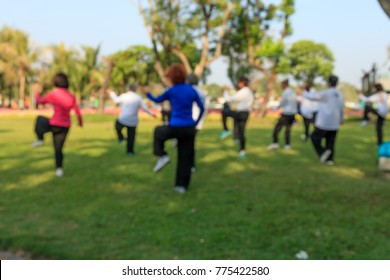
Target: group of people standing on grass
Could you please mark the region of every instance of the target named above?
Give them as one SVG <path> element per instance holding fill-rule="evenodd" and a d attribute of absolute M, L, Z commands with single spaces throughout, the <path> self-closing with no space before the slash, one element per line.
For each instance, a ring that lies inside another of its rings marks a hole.
<path fill-rule="evenodd" d="M 188 189 L 192 173 L 196 170 L 195 165 L 195 137 L 198 130 L 202 128 L 206 109 L 206 95 L 197 87 L 198 79 L 193 73 L 187 76 L 184 66 L 180 64 L 174 64 L 166 71 L 166 77 L 172 84 L 159 96 L 155 97 L 145 88 L 140 89 L 149 100 L 158 103 L 164 103 L 169 102 L 171 109 L 163 125 L 155 128 L 153 140 L 153 152 L 158 158 L 153 171 L 158 172 L 171 161 L 165 149 L 166 140 L 175 139 L 177 148 L 177 161 L 175 185 L 174 190 L 180 193 L 185 193 Z M 306 140 L 311 137 L 312 142 L 321 162 L 332 165 L 334 160 L 334 148 L 336 136 L 340 125 L 343 121 L 343 111 L 344 101 L 343 96 L 336 88 L 338 81 L 337 76 L 331 76 L 328 81 L 328 89 L 318 92 L 314 91 L 310 83 L 306 83 L 300 97 L 296 93 L 290 86 L 288 80 L 283 80 L 281 84 L 283 91 L 280 106 L 282 113 L 276 124 L 272 134 L 273 142 L 266 148 L 270 150 L 279 149 L 278 135 L 285 126 L 285 149 L 291 149 L 291 130 L 296 114 L 300 113 L 303 117 L 305 129 L 302 138 Z M 33 147 L 43 146 L 44 134 L 52 131 L 55 154 L 56 170 L 56 176 L 63 176 L 63 148 L 70 125 L 70 112 L 72 108 L 76 113 L 80 127 L 82 124 L 82 118 L 74 96 L 68 90 L 69 84 L 67 76 L 61 73 L 52 78 L 55 89 L 43 97 L 39 96 L 42 90 L 39 84 L 35 86 L 37 104 L 51 103 L 54 108 L 54 115 L 50 119 L 40 116 L 36 119 L 35 130 L 38 139 L 33 143 Z M 251 112 L 255 96 L 249 86 L 249 80 L 245 77 L 241 77 L 238 81 L 237 90 L 232 96 L 228 92 L 228 87 L 224 88 L 224 98 L 226 102 L 222 111 L 223 130 L 220 136 L 221 140 L 232 134 L 227 125 L 227 118 L 233 118 L 234 128 L 234 138 L 239 145 L 238 158 L 246 158 L 246 143 L 245 128 Z M 109 93 L 113 101 L 121 106 L 121 113 L 115 123 L 115 129 L 119 142 L 126 141 L 126 152 L 128 156 L 133 156 L 135 139 L 138 122 L 138 111 L 142 109 L 151 116 L 156 117 L 147 107 L 138 93 L 135 85 L 129 85 L 129 91 L 118 96 L 114 91 Z M 366 122 L 369 112 L 378 115 L 378 144 L 383 142 L 382 129 L 387 112 L 387 96 L 382 87 L 378 84 L 377 93 L 366 99 L 367 103 L 364 118 Z M 314 130 L 310 137 L 309 127 L 314 122 Z M 127 128 L 127 138 L 122 134 L 123 128 Z M 231 109 L 230 104 L 235 103 L 235 110 Z M 325 138 L 325 146 L 321 143 Z M 381 106 L 386 103 L 386 107 Z"/>

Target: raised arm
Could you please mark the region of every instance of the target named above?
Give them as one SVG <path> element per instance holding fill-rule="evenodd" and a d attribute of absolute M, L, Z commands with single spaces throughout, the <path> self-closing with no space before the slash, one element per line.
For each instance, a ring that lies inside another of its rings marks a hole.
<path fill-rule="evenodd" d="M 156 117 L 156 115 L 150 111 L 149 110 L 145 103 L 141 100 L 140 105 L 143 111 L 148 114 L 154 117 Z"/>
<path fill-rule="evenodd" d="M 112 100 L 117 104 L 119 104 L 121 101 L 120 97 L 114 92 L 112 91 L 109 93 Z"/>
<path fill-rule="evenodd" d="M 154 97 L 149 91 L 146 95 L 146 97 L 156 103 L 160 103 L 164 101 L 169 100 L 170 95 L 170 91 L 169 89 L 166 91 L 161 95 L 157 97 Z"/>

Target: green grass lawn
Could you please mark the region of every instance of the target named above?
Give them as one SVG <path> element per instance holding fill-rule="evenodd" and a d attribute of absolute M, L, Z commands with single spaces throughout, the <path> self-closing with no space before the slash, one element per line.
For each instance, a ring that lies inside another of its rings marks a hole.
<path fill-rule="evenodd" d="M 176 152 L 168 141 L 168 153 L 174 160 L 158 174 L 153 174 L 152 169 L 156 159 L 152 154 L 152 142 L 153 128 L 160 122 L 143 118 L 137 132 L 135 157 L 126 157 L 124 144 L 117 144 L 113 128 L 115 116 L 86 115 L 84 129 L 77 128 L 75 119 L 65 146 L 65 176 L 61 178 L 54 177 L 54 159 L 51 136 L 47 135 L 46 146 L 32 150 L 34 116 L 0 116 L 0 248 L 10 250 L 22 249 L 31 252 L 36 256 L 52 259 L 295 259 L 295 254 L 301 250 L 307 251 L 310 259 L 390 259 L 390 181 L 384 179 L 376 166 L 376 153 L 374 127 L 361 128 L 358 121 L 348 120 L 341 129 L 336 144 L 336 166 L 321 165 L 311 144 L 302 142 L 300 135 L 303 129 L 301 124 L 293 128 L 292 150 L 267 151 L 275 119 L 250 119 L 247 131 L 248 146 L 246 159 L 237 159 L 237 148 L 231 139 L 219 141 L 220 123 L 215 119 L 206 121 L 205 129 L 197 135 L 197 157 L 198 171 L 193 175 L 188 193 L 182 196 L 173 191 L 176 160 Z"/>

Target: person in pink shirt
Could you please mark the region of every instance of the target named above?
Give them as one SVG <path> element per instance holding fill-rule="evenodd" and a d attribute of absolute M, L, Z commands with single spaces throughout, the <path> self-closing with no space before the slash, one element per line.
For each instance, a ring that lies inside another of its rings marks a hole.
<path fill-rule="evenodd" d="M 35 126 L 35 132 L 37 136 L 37 140 L 31 145 L 35 148 L 44 145 L 44 134 L 48 132 L 53 132 L 53 141 L 55 153 L 56 169 L 56 176 L 60 177 L 64 175 L 63 168 L 63 154 L 62 150 L 71 124 L 70 113 L 71 109 L 75 110 L 78 120 L 79 125 L 81 128 L 83 124 L 81 114 L 74 95 L 68 91 L 69 84 L 67 75 L 60 73 L 53 77 L 53 82 L 55 89 L 42 97 L 40 96 L 42 87 L 38 84 L 35 88 L 36 95 L 35 96 L 37 104 L 52 104 L 54 108 L 54 114 L 50 119 L 38 115 Z"/>

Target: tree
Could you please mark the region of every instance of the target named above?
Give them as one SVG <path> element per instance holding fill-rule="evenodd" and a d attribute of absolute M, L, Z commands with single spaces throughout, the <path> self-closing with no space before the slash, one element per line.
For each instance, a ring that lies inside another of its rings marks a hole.
<path fill-rule="evenodd" d="M 380 4 L 383 10 L 384 10 L 388 17 L 390 17 L 390 1 L 388 0 L 378 0 L 378 1 Z"/>
<path fill-rule="evenodd" d="M 211 63 L 221 56 L 222 52 L 222 39 L 225 33 L 227 24 L 233 5 L 232 1 L 227 1 L 221 0 L 211 1 L 201 0 L 197 1 L 157 0 L 148 0 L 146 5 L 145 1 L 139 0 L 138 5 L 139 11 L 143 18 L 151 40 L 155 57 L 155 68 L 163 82 L 167 82 L 164 77 L 165 69 L 168 65 L 172 63 L 174 57 L 178 58 L 183 64 L 188 72 L 193 72 L 201 79 L 205 70 Z M 199 51 L 199 56 L 195 63 L 191 63 L 187 50 L 190 48 L 194 48 Z"/>
<path fill-rule="evenodd" d="M 294 0 L 282 0 L 275 4 L 275 1 L 249 0 L 244 1 L 238 1 L 234 9 L 234 19 L 229 22 L 228 40 L 234 47 L 234 51 L 238 56 L 243 57 L 252 68 L 261 73 L 267 81 L 267 87 L 262 105 L 260 109 L 260 116 L 266 115 L 266 105 L 271 95 L 274 94 L 274 87 L 278 73 L 285 71 L 287 64 L 285 53 L 284 39 L 292 33 L 290 22 L 290 17 L 294 12 Z"/>
<path fill-rule="evenodd" d="M 115 67 L 113 68 L 110 82 L 110 86 L 116 88 L 117 90 L 124 91 L 127 83 L 133 83 L 138 84 L 145 85 L 152 81 L 157 81 L 158 78 L 153 68 L 155 63 L 153 52 L 151 49 L 145 46 L 133 46 L 123 50 L 115 53 L 109 56 L 115 63 Z"/>
<path fill-rule="evenodd" d="M 11 94 L 15 86 L 18 86 L 18 90 L 19 108 L 25 108 L 24 102 L 26 89 L 26 80 L 27 76 L 31 71 L 31 65 L 36 59 L 36 53 L 31 52 L 29 46 L 29 39 L 27 34 L 19 30 L 8 27 L 4 27 L 0 32 L 0 69 L 2 80 L 3 78 L 2 84 L 8 86 Z"/>
<path fill-rule="evenodd" d="M 334 67 L 334 58 L 332 52 L 323 44 L 307 40 L 295 42 L 289 50 L 288 53 L 289 64 L 291 68 L 289 72 L 292 74 L 297 81 L 306 81 L 313 82 L 317 78 L 322 78 L 326 80 L 328 76 L 332 74 Z"/>

